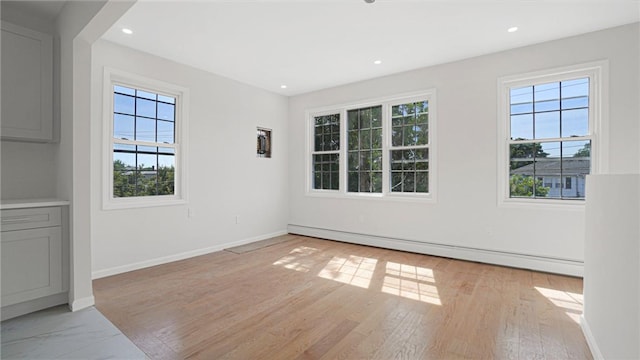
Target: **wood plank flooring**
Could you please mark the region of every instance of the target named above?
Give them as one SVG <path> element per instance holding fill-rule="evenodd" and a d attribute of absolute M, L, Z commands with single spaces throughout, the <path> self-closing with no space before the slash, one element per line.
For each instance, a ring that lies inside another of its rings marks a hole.
<path fill-rule="evenodd" d="M 152 359 L 551 359 L 592 359 L 579 325 L 579 317 L 582 311 L 582 279 L 343 243 L 286 234 L 286 240 L 271 246 L 240 254 L 224 251 L 93 281 L 97 308 Z"/>

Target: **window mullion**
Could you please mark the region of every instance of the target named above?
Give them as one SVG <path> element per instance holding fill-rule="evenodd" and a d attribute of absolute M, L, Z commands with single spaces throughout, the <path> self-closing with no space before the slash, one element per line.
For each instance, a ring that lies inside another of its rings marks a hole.
<path fill-rule="evenodd" d="M 384 104 L 382 111 L 382 132 L 383 136 L 382 143 L 382 169 L 383 173 L 382 178 L 382 195 L 388 195 L 390 192 L 391 181 L 390 176 L 390 165 L 391 157 L 390 153 L 392 128 L 391 121 L 391 106 L 388 104 Z"/>

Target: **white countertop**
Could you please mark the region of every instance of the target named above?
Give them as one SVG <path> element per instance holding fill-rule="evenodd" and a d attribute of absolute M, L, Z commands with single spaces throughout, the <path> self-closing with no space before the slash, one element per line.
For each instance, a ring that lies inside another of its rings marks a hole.
<path fill-rule="evenodd" d="M 47 198 L 45 199 L 24 199 L 4 200 L 0 200 L 0 209 L 4 210 L 9 209 L 37 208 L 38 207 L 62 206 L 66 206 L 71 203 L 67 200 L 58 199 L 52 198 Z"/>

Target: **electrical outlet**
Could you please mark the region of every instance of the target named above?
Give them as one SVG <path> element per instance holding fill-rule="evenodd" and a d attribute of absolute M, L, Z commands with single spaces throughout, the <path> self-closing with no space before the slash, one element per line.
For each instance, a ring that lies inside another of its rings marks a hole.
<path fill-rule="evenodd" d="M 240 223 L 240 217 L 241 216 L 237 215 L 235 217 L 235 223 L 238 224 Z"/>
<path fill-rule="evenodd" d="M 195 213 L 193 209 L 192 208 L 188 208 L 187 211 L 187 215 L 189 218 L 193 218 L 195 215 Z"/>

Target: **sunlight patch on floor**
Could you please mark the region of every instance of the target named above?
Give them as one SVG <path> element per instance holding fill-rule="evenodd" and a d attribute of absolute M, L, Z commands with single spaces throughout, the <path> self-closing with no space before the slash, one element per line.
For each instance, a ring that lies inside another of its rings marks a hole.
<path fill-rule="evenodd" d="M 308 272 L 315 262 L 311 256 L 320 250 L 310 247 L 302 246 L 296 248 L 290 252 L 287 256 L 285 256 L 273 263 L 273 265 L 284 267 L 284 268 L 301 272 Z"/>
<path fill-rule="evenodd" d="M 325 279 L 328 279 L 368 289 L 377 263 L 377 259 L 362 257 L 352 255 L 346 258 L 342 257 L 333 257 L 331 261 L 319 272 L 318 276 Z"/>
<path fill-rule="evenodd" d="M 388 262 L 386 266 L 386 274 L 383 281 L 382 292 L 407 298 L 436 305 L 442 305 L 435 283 L 435 278 L 431 269 L 414 266 L 410 265 Z"/>
<path fill-rule="evenodd" d="M 580 322 L 580 316 L 583 311 L 583 295 L 566 291 L 563 291 L 536 286 L 535 288 L 540 294 L 544 296 L 555 306 L 565 309 L 565 313 L 574 321 L 579 324 Z"/>

